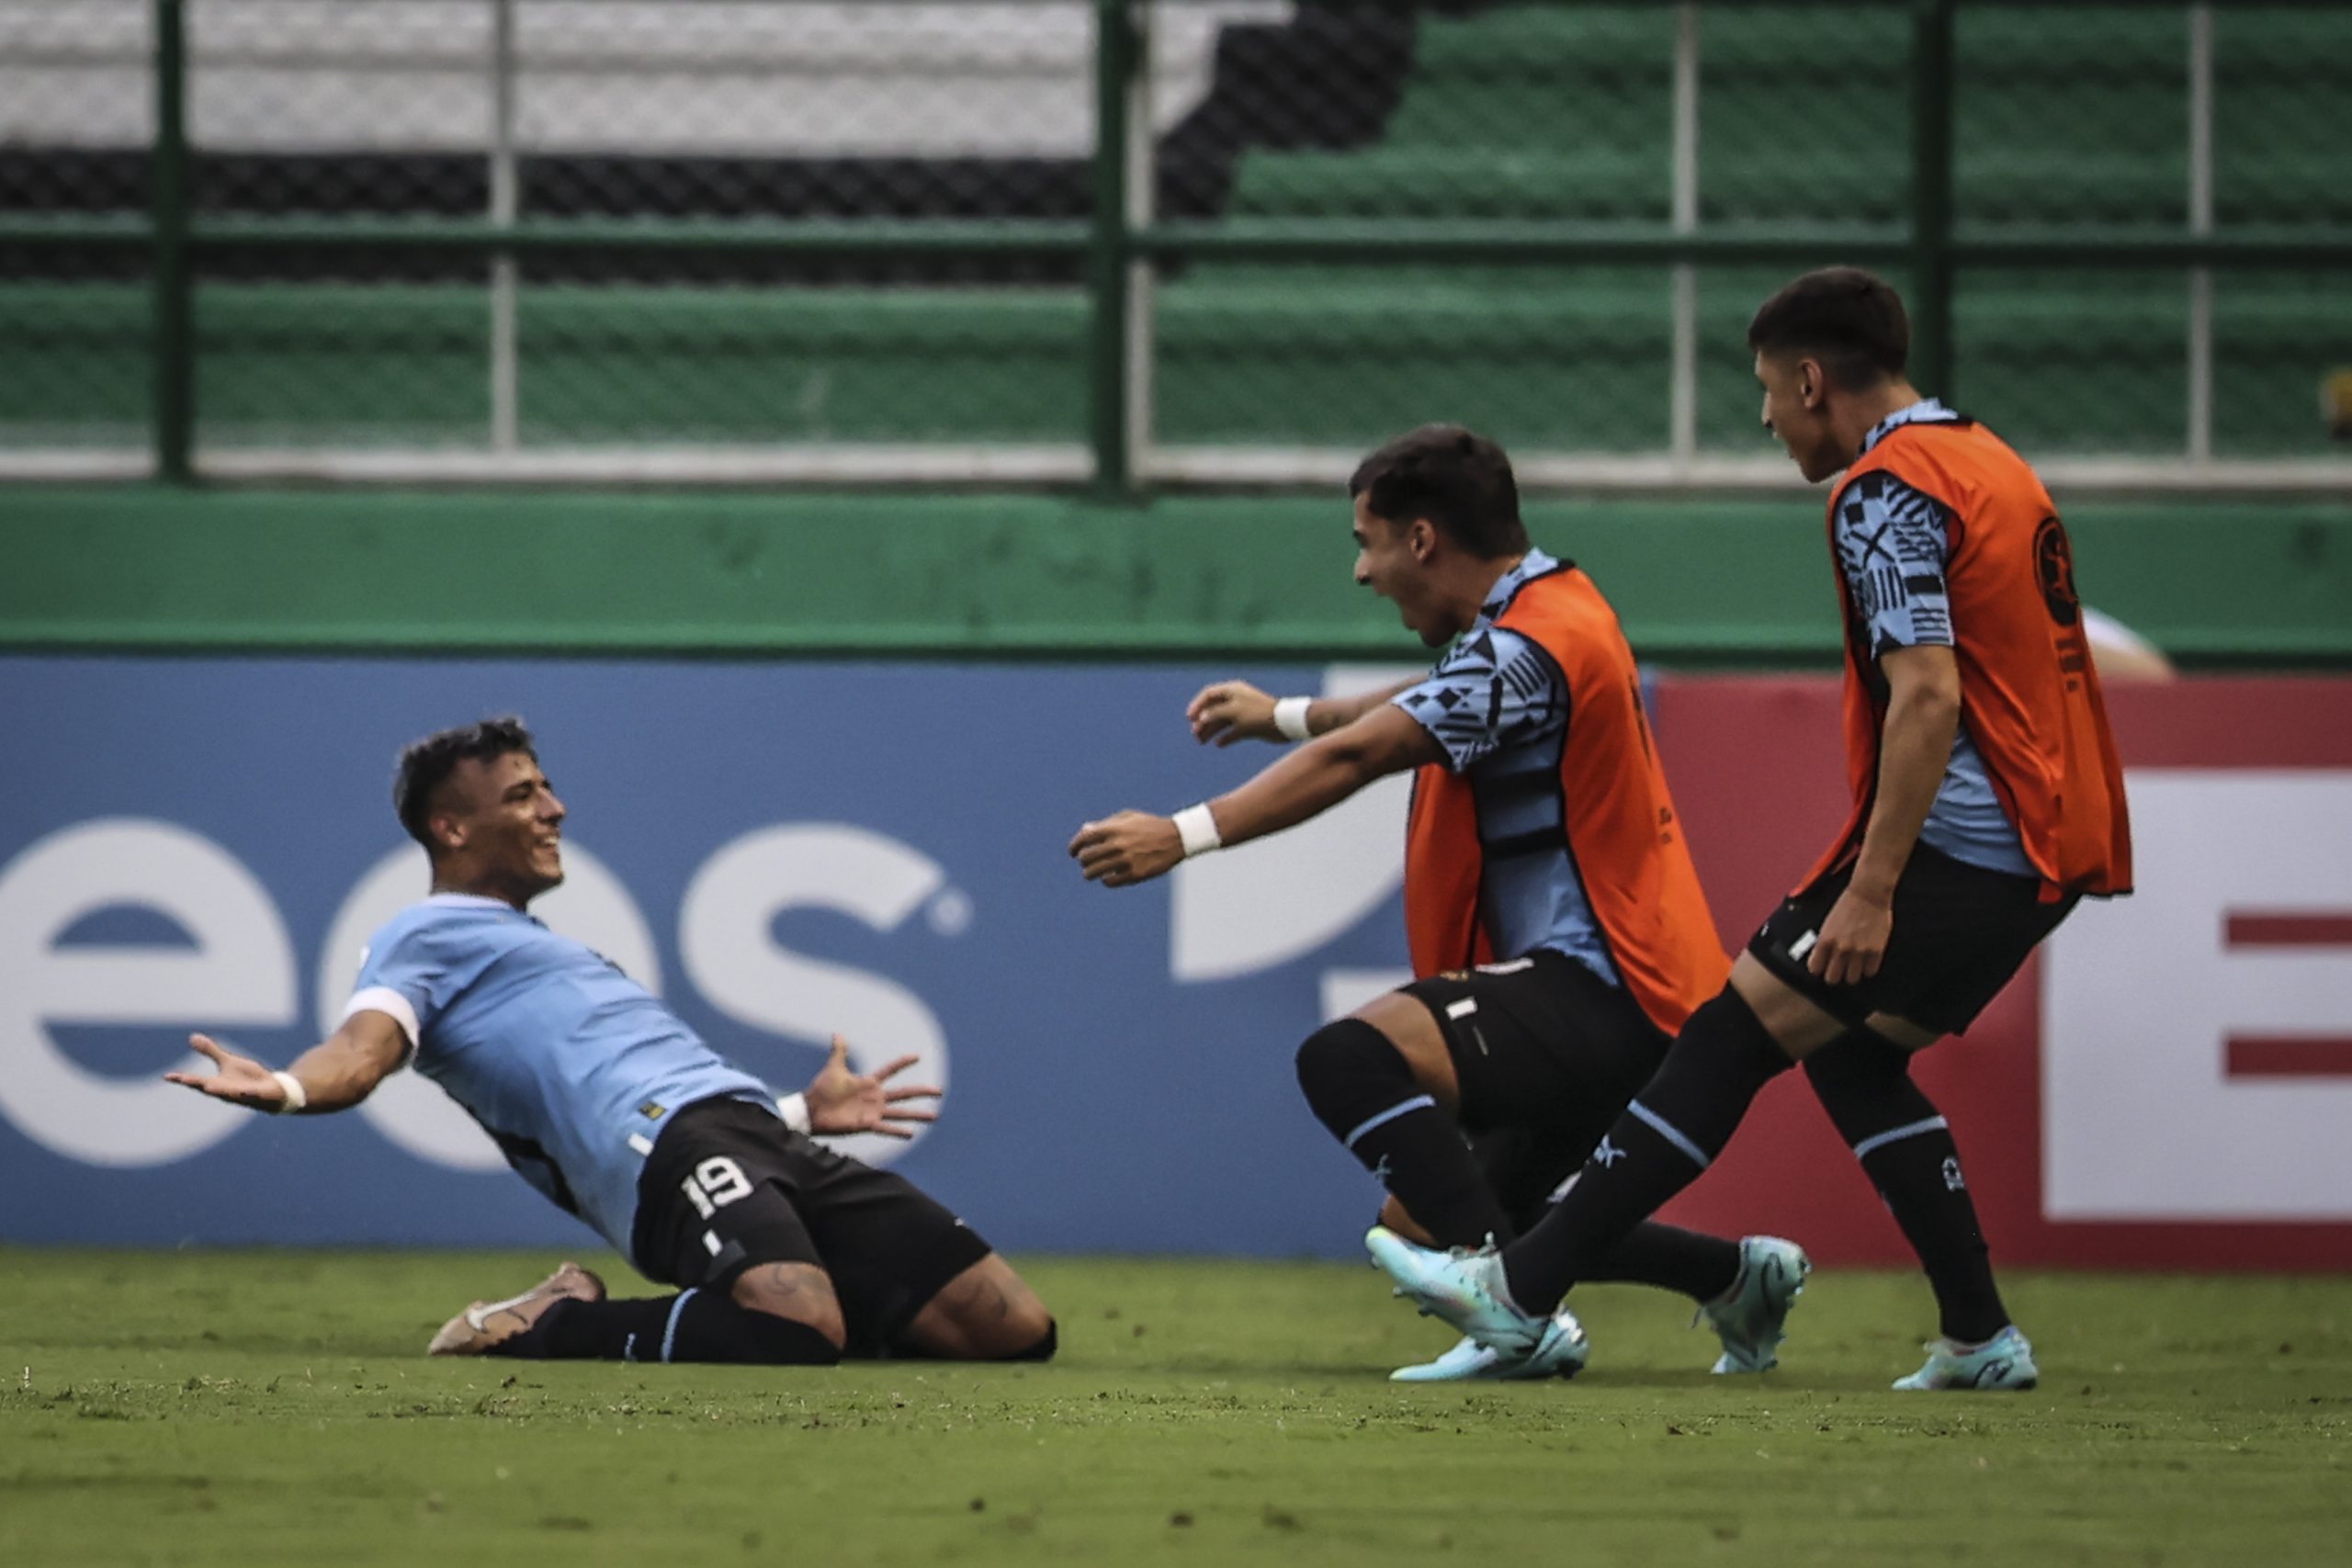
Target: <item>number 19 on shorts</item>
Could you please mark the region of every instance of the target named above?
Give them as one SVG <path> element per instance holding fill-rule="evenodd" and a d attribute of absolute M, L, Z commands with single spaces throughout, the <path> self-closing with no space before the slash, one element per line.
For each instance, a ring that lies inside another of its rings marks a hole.
<path fill-rule="evenodd" d="M 749 1196 L 752 1188 L 737 1162 L 726 1156 L 714 1156 L 702 1161 L 681 1184 L 684 1193 L 704 1221 L 710 1219 L 719 1208 Z"/>

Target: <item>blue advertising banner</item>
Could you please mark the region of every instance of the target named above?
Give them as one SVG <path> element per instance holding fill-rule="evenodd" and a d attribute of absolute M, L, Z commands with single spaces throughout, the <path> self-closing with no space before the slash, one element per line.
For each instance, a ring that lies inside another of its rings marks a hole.
<path fill-rule="evenodd" d="M 1324 1018 L 1401 977 L 1397 883 L 1405 784 L 1391 779 L 1306 828 L 1124 891 L 1084 884 L 1063 848 L 1082 821 L 1130 805 L 1166 811 L 1227 788 L 1275 752 L 1197 747 L 1183 723 L 1184 702 L 1207 681 L 1238 674 L 1277 692 L 1356 689 L 1396 670 L 6 657 L 0 669 L 0 1239 L 20 1243 L 579 1244 L 585 1234 L 506 1171 L 492 1145 L 427 1082 L 402 1073 L 355 1113 L 291 1122 L 255 1117 L 160 1082 L 198 1029 L 279 1065 L 333 1028 L 374 926 L 426 891 L 423 857 L 391 817 L 389 777 L 400 745 L 445 725 L 514 711 L 536 728 L 546 769 L 567 805 L 567 883 L 533 911 L 621 964 L 728 1055 L 786 1090 L 801 1085 L 837 1031 L 866 1066 L 914 1051 L 920 1076 L 949 1086 L 939 1123 L 911 1146 L 863 1140 L 1008 1249 L 1347 1254 L 1379 1194 L 1309 1116 L 1295 1087 L 1292 1050 Z"/>

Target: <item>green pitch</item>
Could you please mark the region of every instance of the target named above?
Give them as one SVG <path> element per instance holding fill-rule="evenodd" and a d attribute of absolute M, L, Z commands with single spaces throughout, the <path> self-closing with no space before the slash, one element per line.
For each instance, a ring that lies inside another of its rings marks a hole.
<path fill-rule="evenodd" d="M 1033 1260 L 1023 1267 L 1062 1317 L 1064 1357 L 1044 1368 L 891 1363 L 810 1372 L 424 1359 L 423 1341 L 456 1306 L 537 1279 L 548 1257 L 469 1254 L 0 1254 L 0 1563 L 432 1564 L 1057 1562 L 1872 1563 L 1886 1562 L 2285 1564 L 2352 1560 L 2352 1280 L 2019 1276 L 2010 1298 L 2041 1349 L 2044 1384 L 2025 1396 L 1893 1395 L 1928 1324 L 1924 1288 L 1904 1276 L 1821 1272 L 1797 1310 L 1783 1370 L 1758 1380 L 1707 1377 L 1714 1344 L 1670 1300 L 1619 1288 L 1579 1294 L 1596 1348 L 1593 1368 L 1573 1384 L 1396 1387 L 1382 1374 L 1448 1342 L 1357 1267 L 1146 1260 Z"/>

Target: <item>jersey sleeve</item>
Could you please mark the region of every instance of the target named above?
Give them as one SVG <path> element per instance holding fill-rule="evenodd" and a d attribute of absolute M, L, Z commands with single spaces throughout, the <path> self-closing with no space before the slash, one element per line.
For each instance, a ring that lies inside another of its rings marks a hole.
<path fill-rule="evenodd" d="M 1875 470 L 1858 478 L 1840 499 L 1834 533 L 1838 563 L 1858 614 L 1867 626 L 1873 658 L 1896 648 L 1953 645 L 1946 573 L 1949 547 L 1949 519 L 1943 507 L 1887 472 Z"/>
<path fill-rule="evenodd" d="M 343 1011 L 345 1021 L 364 1010 L 380 1011 L 394 1019 L 408 1042 L 401 1066 L 413 1058 L 424 1033 L 454 989 L 452 970 L 430 930 L 413 926 L 379 934 L 364 955 L 353 995 Z"/>
<path fill-rule="evenodd" d="M 1421 725 L 1444 750 L 1449 771 L 1459 773 L 1510 743 L 1537 738 L 1566 726 L 1566 698 L 1559 672 L 1548 656 L 1527 638 L 1512 631 L 1488 626 L 1464 639 L 1442 660 L 1427 679 L 1390 700 Z"/>

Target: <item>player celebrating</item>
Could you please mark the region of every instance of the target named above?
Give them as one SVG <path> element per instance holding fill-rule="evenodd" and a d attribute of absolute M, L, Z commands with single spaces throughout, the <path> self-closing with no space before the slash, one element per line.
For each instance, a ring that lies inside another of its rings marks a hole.
<path fill-rule="evenodd" d="M 952 1359 L 1047 1359 L 1057 1347 L 1054 1319 L 1013 1269 L 966 1224 L 902 1179 L 826 1150 L 807 1134 L 874 1131 L 900 1137 L 935 1113 L 914 1105 L 937 1090 L 887 1085 L 913 1057 L 865 1077 L 850 1073 L 842 1039 L 806 1093 L 777 1100 L 762 1082 L 720 1058 L 664 1005 L 586 946 L 551 932 L 526 912 L 531 899 L 560 884 L 563 807 L 538 764 L 531 734 L 511 717 L 442 731 L 404 750 L 393 791 L 397 815 L 432 860 L 433 896 L 391 919 L 374 937 L 340 1029 L 280 1072 L 194 1036 L 218 1074 L 166 1076 L 211 1096 L 277 1114 L 345 1111 L 412 1058 L 479 1122 L 533 1188 L 593 1226 L 649 1277 L 684 1288 L 672 1297 L 610 1301 L 596 1277 L 569 1263 L 518 1297 L 467 1307 L 433 1337 L 432 1354 L 822 1365 L 850 1355 L 909 1353 Z"/>
<path fill-rule="evenodd" d="M 1187 710 L 1199 740 L 1305 739 L 1236 791 L 1166 818 L 1131 810 L 1083 826 L 1069 847 L 1088 879 L 1124 887 L 1163 874 L 1183 858 L 1282 830 L 1329 808 L 1376 778 L 1413 768 L 1419 774 L 1408 831 L 1405 899 L 1415 981 L 1311 1033 L 1297 1052 L 1298 1080 L 1315 1114 L 1391 1192 L 1387 1216 L 1449 1248 L 1508 1240 L 1576 1167 L 1659 1058 L 1688 1011 L 1721 985 L 1726 964 L 1646 733 L 1634 663 L 1613 613 L 1586 573 L 1530 547 L 1508 457 L 1493 442 L 1456 426 L 1430 425 L 1399 437 L 1364 459 L 1351 479 L 1356 580 L 1393 604 L 1427 647 L 1453 647 L 1426 679 L 1363 698 L 1274 699 L 1240 682 L 1209 686 Z M 1724 1342 L 1718 1372 L 1771 1367 L 1783 1319 L 1809 1266 L 1793 1244 L 1760 1236 L 1737 1244 L 1650 1223 L 1631 1229 L 1590 1278 L 1640 1280 L 1691 1295 Z M 1587 1348 L 1572 1315 L 1548 1309 L 1541 1334 L 1502 1357 L 1468 1343 L 1402 1378 L 1550 1375 L 1581 1367 Z M 1487 1170 L 1465 1144 L 1465 1131 L 1486 1145 Z"/>
<path fill-rule="evenodd" d="M 1895 291 L 1868 272 L 1836 267 L 1802 276 L 1760 306 L 1747 333 L 1765 395 L 1763 419 L 1811 482 L 1845 471 L 1827 509 L 1846 626 L 1846 721 L 1853 814 L 1829 853 L 1749 942 L 1722 993 L 1690 1015 L 1667 1058 L 1544 1223 L 1498 1254 L 1448 1258 L 1375 1229 L 1373 1253 L 1421 1303 L 1485 1342 L 1510 1348 L 1537 1342 L 1552 1303 L 1604 1264 L 1615 1238 L 1690 1181 L 1724 1146 L 1761 1085 L 1801 1060 L 1817 1096 L 1880 1190 L 1924 1266 L 1939 1304 L 1941 1337 L 1898 1389 L 2033 1387 L 2033 1351 L 2002 1304 L 1949 1126 L 1908 1077 L 1909 1054 L 1966 1027 L 2082 897 L 2128 892 L 2131 852 L 2121 776 L 2081 621 L 2066 536 L 2033 469 L 1994 434 L 1918 392 L 1905 377 L 1908 323 Z"/>

